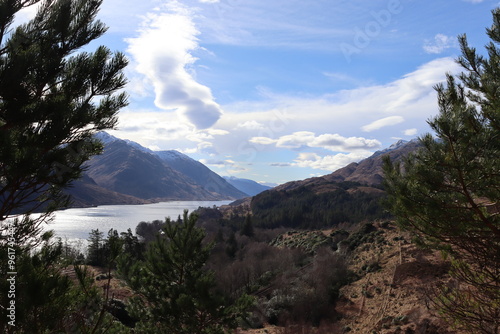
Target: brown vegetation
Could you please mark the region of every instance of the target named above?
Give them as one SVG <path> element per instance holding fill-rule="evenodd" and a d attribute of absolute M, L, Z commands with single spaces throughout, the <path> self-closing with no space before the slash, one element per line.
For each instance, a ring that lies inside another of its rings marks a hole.
<path fill-rule="evenodd" d="M 359 245 L 350 256 L 348 269 L 356 273 L 359 279 L 340 289 L 340 298 L 330 313 L 332 318 L 325 317 L 317 327 L 299 321 L 295 322 L 291 321 L 280 326 L 268 326 L 258 329 L 241 330 L 237 333 L 245 334 L 326 333 L 395 334 L 399 333 L 432 334 L 467 334 L 455 330 L 442 321 L 429 305 L 433 294 L 433 287 L 439 284 L 446 284 L 451 281 L 448 274 L 449 263 L 442 259 L 440 253 L 419 249 L 411 240 L 410 236 L 392 225 L 383 224 L 375 224 L 377 237 L 376 241 Z M 323 270 L 332 267 L 323 265 Z"/>

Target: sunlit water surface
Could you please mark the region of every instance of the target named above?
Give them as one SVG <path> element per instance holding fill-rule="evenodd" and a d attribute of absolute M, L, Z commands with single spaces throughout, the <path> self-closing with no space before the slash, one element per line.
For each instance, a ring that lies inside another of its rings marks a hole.
<path fill-rule="evenodd" d="M 129 227 L 134 232 L 139 222 L 143 221 L 164 220 L 167 216 L 175 220 L 186 209 L 191 212 L 200 207 L 209 207 L 218 206 L 230 203 L 232 201 L 174 201 L 151 204 L 139 205 L 111 205 L 86 208 L 72 208 L 55 212 L 55 220 L 45 228 L 54 230 L 56 237 L 60 237 L 64 240 L 70 240 L 87 239 L 92 229 L 98 229 L 106 235 L 109 230 L 113 228 L 119 232 L 125 232 Z"/>

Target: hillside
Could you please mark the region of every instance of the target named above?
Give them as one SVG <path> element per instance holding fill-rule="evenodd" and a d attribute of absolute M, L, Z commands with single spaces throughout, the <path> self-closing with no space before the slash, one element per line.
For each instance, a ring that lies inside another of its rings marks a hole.
<path fill-rule="evenodd" d="M 231 176 L 232 177 L 224 177 L 225 180 L 239 190 L 243 192 L 249 196 L 254 196 L 266 190 L 268 190 L 272 188 L 272 187 L 264 185 L 263 185 L 252 180 L 248 179 L 239 178 Z"/>
<path fill-rule="evenodd" d="M 328 175 L 290 182 L 281 185 L 253 196 L 251 200 L 237 201 L 229 207 L 223 207 L 223 211 L 235 214 L 251 212 L 256 226 L 267 228 L 274 228 L 278 227 L 316 229 L 331 227 L 341 223 L 356 223 L 362 221 L 370 221 L 389 217 L 388 213 L 381 207 L 380 202 L 385 194 L 382 186 L 383 174 L 383 157 L 387 155 L 393 160 L 397 161 L 409 153 L 419 148 L 418 140 L 407 142 L 401 141 L 384 150 L 376 152 L 370 157 L 358 163 L 352 163 Z"/>
<path fill-rule="evenodd" d="M 361 245 L 353 252 L 349 268 L 363 277 L 341 289 L 342 296 L 335 308 L 342 318 L 340 322 L 342 328 L 349 328 L 351 333 L 377 333 L 381 334 L 398 333 L 427 333 L 444 334 L 459 333 L 454 331 L 438 318 L 436 312 L 431 312 L 428 307 L 435 286 L 449 281 L 448 271 L 450 264 L 442 259 L 439 253 L 421 249 L 411 242 L 411 236 L 401 231 L 392 225 L 382 224 L 375 224 L 375 233 L 380 233 L 376 241 Z"/>
<path fill-rule="evenodd" d="M 208 199 L 217 199 L 217 197 L 204 190 L 192 180 L 162 163 L 162 161 L 153 155 L 144 152 L 129 145 L 124 141 L 117 140 L 106 145 L 103 154 L 92 158 L 88 164 L 87 174 L 100 186 L 110 190 L 137 197 L 150 200 L 159 199 L 171 200 L 172 199 L 195 199 L 199 194 L 199 198 Z"/>
<path fill-rule="evenodd" d="M 201 163 L 192 159 L 185 155 L 175 150 L 170 150 L 166 151 L 154 151 L 153 153 L 156 155 L 172 169 L 190 178 L 197 184 L 201 185 L 202 188 L 212 193 L 218 193 L 227 196 L 228 199 L 233 198 L 240 198 L 248 196 L 246 192 L 239 189 L 222 177 L 217 174 Z"/>
<path fill-rule="evenodd" d="M 98 205 L 104 205 L 131 204 L 131 205 L 140 204 L 145 204 L 150 203 L 150 201 L 116 192 L 104 188 L 96 184 L 96 183 L 91 177 L 86 174 L 83 174 L 82 178 L 74 182 L 72 186 L 66 190 L 67 194 L 71 195 L 72 203 L 72 207 L 86 207 Z"/>
<path fill-rule="evenodd" d="M 73 206 L 85 206 L 109 204 L 137 204 L 155 201 L 184 200 L 222 200 L 243 198 L 247 195 L 234 187 L 218 175 L 202 164 L 177 151 L 152 151 L 132 141 L 118 139 L 104 132 L 95 135 L 104 145 L 104 150 L 102 154 L 91 158 L 86 164 L 87 169 L 82 179 L 75 182 L 72 188 L 67 191 L 73 198 Z"/>
<path fill-rule="evenodd" d="M 239 334 L 265 334 L 307 333 L 324 334 L 328 333 L 389 334 L 417 333 L 434 334 L 467 334 L 454 330 L 437 317 L 436 312 L 431 311 L 428 306 L 435 286 L 449 282 L 448 271 L 450 264 L 442 259 L 439 253 L 419 249 L 411 241 L 411 236 L 388 222 L 365 225 L 349 233 L 341 230 L 301 231 L 287 232 L 273 241 L 273 246 L 281 248 L 304 248 L 311 250 L 336 245 L 340 233 L 345 237 L 339 244 L 337 252 L 348 258 L 348 270 L 357 276 L 354 280 L 340 289 L 339 299 L 333 307 L 332 314 L 336 315 L 326 319 L 317 327 L 299 323 L 276 326 L 266 325 L 260 329 L 239 330 Z"/>
<path fill-rule="evenodd" d="M 407 141 L 400 140 L 386 149 L 376 152 L 371 156 L 357 163 L 352 163 L 344 167 L 337 170 L 330 174 L 318 177 L 309 178 L 304 180 L 287 182 L 274 188 L 277 191 L 285 190 L 286 191 L 295 189 L 303 186 L 316 187 L 319 189 L 323 188 L 327 183 L 354 182 L 369 186 L 377 186 L 381 184 L 383 179 L 383 157 L 387 155 L 396 162 L 409 153 L 415 151 L 420 145 L 417 140 Z"/>

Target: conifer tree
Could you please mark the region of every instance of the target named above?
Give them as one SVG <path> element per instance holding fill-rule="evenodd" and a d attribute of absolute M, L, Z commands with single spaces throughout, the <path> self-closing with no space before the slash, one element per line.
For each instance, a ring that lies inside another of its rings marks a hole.
<path fill-rule="evenodd" d="M 104 236 L 103 232 L 99 231 L 99 229 L 92 229 L 89 234 L 87 252 L 87 264 L 95 266 L 102 266 L 104 263 Z"/>
<path fill-rule="evenodd" d="M 50 219 L 53 211 L 69 204 L 69 198 L 62 191 L 82 173 L 82 164 L 102 148 L 100 143 L 92 139 L 94 132 L 115 127 L 117 111 L 127 104 L 125 93 L 119 93 L 126 83 L 122 71 L 127 63 L 123 54 L 112 52 L 102 45 L 93 52 L 81 52 L 81 48 L 102 35 L 107 30 L 103 23 L 95 19 L 103 0 L 0 0 L 0 254 L 3 260 L 12 257 L 12 263 L 0 260 L 0 332 L 5 333 L 50 333 L 61 332 L 96 333 L 109 332 L 115 327 L 97 293 L 89 283 L 88 276 L 76 267 L 80 283 L 75 283 L 62 273 L 67 263 L 62 262 L 62 245 L 53 242 L 51 233 L 42 233 L 42 223 Z M 37 5 L 37 14 L 26 23 L 13 27 L 14 19 L 21 9 Z M 6 323 L 11 311 L 6 308 L 15 301 L 15 325 Z M 8 271 L 16 273 L 15 285 L 8 284 L 5 275 Z M 44 212 L 35 218 L 28 214 L 38 211 Z M 15 293 L 9 293 L 14 287 Z"/>
<path fill-rule="evenodd" d="M 254 235 L 254 231 L 252 219 L 251 214 L 247 214 L 245 218 L 245 220 L 240 232 L 241 235 L 244 235 L 249 237 L 253 237 Z"/>
<path fill-rule="evenodd" d="M 443 251 L 452 263 L 451 275 L 455 280 L 456 285 L 444 287 L 434 300 L 443 316 L 457 326 L 474 333 L 499 333 L 500 329 L 500 146 L 500 30 L 500 8 L 493 11 L 493 25 L 487 32 L 491 41 L 486 47 L 488 57 L 478 54 L 476 50 L 469 46 L 465 35 L 458 37 L 463 55 L 457 60 L 465 72 L 455 77 L 447 74 L 447 83 L 437 86 L 439 114 L 428 122 L 437 138 L 430 134 L 421 137 L 422 149 L 406 158 L 402 164 L 392 164 L 387 158 L 385 166 L 385 186 L 388 193 L 388 206 L 402 227 L 414 232 L 422 244 Z"/>
<path fill-rule="evenodd" d="M 50 212 L 59 207 L 67 205 L 69 198 L 61 191 L 82 174 L 82 163 L 101 150 L 101 144 L 92 139 L 94 132 L 115 127 L 117 111 L 127 104 L 125 93 L 115 93 L 123 88 L 126 82 L 122 72 L 127 63 L 123 54 L 111 52 L 107 47 L 101 46 L 94 52 L 77 52 L 84 46 L 104 33 L 107 29 L 103 23 L 94 19 L 103 0 L 0 0 L 0 221 L 13 214 L 21 214 L 44 210 Z M 12 27 L 15 16 L 21 9 L 38 4 L 37 15 L 27 23 Z"/>
<path fill-rule="evenodd" d="M 195 226 L 198 217 L 185 211 L 183 218 L 180 222 L 173 222 L 168 219 L 157 239 L 149 245 L 144 262 L 136 263 L 133 268 L 118 267 L 124 273 L 129 284 L 140 296 L 132 299 L 131 312 L 139 321 L 135 329 L 142 333 L 164 333 L 181 334 L 226 333 L 228 329 L 235 328 L 237 317 L 248 304 L 249 300 L 244 298 L 239 301 L 237 305 L 230 305 L 222 295 L 215 290 L 214 275 L 203 267 L 208 259 L 212 245 L 204 243 L 205 234 L 202 229 Z"/>

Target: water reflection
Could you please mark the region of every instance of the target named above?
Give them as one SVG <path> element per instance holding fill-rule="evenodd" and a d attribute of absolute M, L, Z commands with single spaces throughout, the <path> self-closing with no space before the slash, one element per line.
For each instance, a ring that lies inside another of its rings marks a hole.
<path fill-rule="evenodd" d="M 75 208 L 58 211 L 55 214 L 54 222 L 48 225 L 46 229 L 51 229 L 55 231 L 56 236 L 66 239 L 87 239 L 90 231 L 93 229 L 98 229 L 106 234 L 112 227 L 120 232 L 123 232 L 130 228 L 135 232 L 135 228 L 139 222 L 143 221 L 164 220 L 167 216 L 175 220 L 187 208 L 190 212 L 200 207 L 207 207 L 218 206 L 230 203 L 232 201 L 176 201 L 142 205 L 115 205 L 101 206 L 89 208 Z"/>

